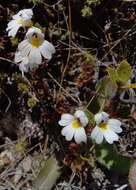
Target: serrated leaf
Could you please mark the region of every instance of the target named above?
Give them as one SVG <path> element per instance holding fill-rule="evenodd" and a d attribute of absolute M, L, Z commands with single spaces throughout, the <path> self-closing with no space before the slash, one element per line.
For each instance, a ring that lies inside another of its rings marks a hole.
<path fill-rule="evenodd" d="M 126 60 L 122 60 L 124 61 L 120 62 L 119 66 L 117 68 L 117 81 L 120 82 L 124 83 L 129 82 L 127 81 L 131 78 L 132 70 L 130 65 Z"/>
<path fill-rule="evenodd" d="M 60 175 L 61 171 L 60 170 L 60 166 L 59 166 L 57 161 L 54 155 L 52 155 L 49 159 L 45 161 L 44 165 L 39 174 L 34 183 L 34 188 L 35 186 L 36 190 L 51 190 L 54 185 L 55 185 L 56 181 Z"/>

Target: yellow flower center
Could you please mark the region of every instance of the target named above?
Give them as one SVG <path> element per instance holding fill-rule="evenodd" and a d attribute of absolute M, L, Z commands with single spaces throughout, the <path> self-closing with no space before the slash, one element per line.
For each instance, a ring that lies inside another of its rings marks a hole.
<path fill-rule="evenodd" d="M 108 123 L 102 122 L 99 124 L 99 128 L 101 128 L 103 130 L 107 130 L 108 127 L 107 124 Z"/>
<path fill-rule="evenodd" d="M 81 127 L 81 124 L 79 120 L 76 119 L 72 121 L 72 127 L 76 129 Z"/>
<path fill-rule="evenodd" d="M 33 48 L 38 48 L 40 45 L 40 39 L 37 35 L 33 35 L 32 37 L 31 44 Z"/>
<path fill-rule="evenodd" d="M 23 25 L 24 24 L 24 20 L 20 18 L 21 19 L 17 19 L 17 24 L 19 24 Z"/>

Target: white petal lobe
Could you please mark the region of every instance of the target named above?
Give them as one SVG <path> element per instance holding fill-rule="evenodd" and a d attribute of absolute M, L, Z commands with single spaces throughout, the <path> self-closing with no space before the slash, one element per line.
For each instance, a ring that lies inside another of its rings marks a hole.
<path fill-rule="evenodd" d="M 62 126 L 66 126 L 71 124 L 72 120 L 74 120 L 74 117 L 70 114 L 62 114 L 61 119 L 59 122 L 59 125 Z"/>
<path fill-rule="evenodd" d="M 104 121 L 108 120 L 109 116 L 110 115 L 105 112 L 101 112 L 96 114 L 95 114 L 94 118 L 96 122 L 96 124 L 98 124 L 102 122 L 103 121 Z"/>
<path fill-rule="evenodd" d="M 110 130 L 106 130 L 103 134 L 106 140 L 109 144 L 113 144 L 114 141 L 118 141 L 119 137 L 116 133 L 109 129 Z"/>
<path fill-rule="evenodd" d="M 67 141 L 71 141 L 74 135 L 74 130 L 70 125 L 65 127 L 64 127 L 61 132 L 62 135 L 65 136 L 65 137 Z"/>
<path fill-rule="evenodd" d="M 122 132 L 122 128 L 119 126 L 121 126 L 121 122 L 119 120 L 115 119 L 109 119 L 108 121 L 108 125 L 110 129 L 117 133 L 121 133 Z"/>
<path fill-rule="evenodd" d="M 75 131 L 74 139 L 75 138 L 76 143 L 78 143 L 78 144 L 82 142 L 85 142 L 86 144 L 87 138 L 85 131 L 83 127 L 80 128 Z"/>
<path fill-rule="evenodd" d="M 85 127 L 88 123 L 88 119 L 86 115 L 83 111 L 79 110 L 77 110 L 74 115 L 75 117 L 79 119 L 83 127 Z"/>

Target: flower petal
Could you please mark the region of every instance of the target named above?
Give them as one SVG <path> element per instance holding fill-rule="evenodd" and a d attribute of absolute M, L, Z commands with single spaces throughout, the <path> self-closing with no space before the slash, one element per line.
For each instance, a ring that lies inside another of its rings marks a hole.
<path fill-rule="evenodd" d="M 109 144 L 111 144 L 115 141 L 118 141 L 119 137 L 115 132 L 109 129 L 108 129 L 104 131 L 103 130 L 103 134 L 106 140 Z"/>
<path fill-rule="evenodd" d="M 14 19 L 20 19 L 18 18 L 27 19 L 31 19 L 33 15 L 33 13 L 32 9 L 25 9 L 21 10 L 16 14 L 11 17 Z"/>
<path fill-rule="evenodd" d="M 14 61 L 17 62 L 21 62 L 23 58 L 22 57 L 20 52 L 18 50 L 16 53 L 15 51 L 15 56 Z"/>
<path fill-rule="evenodd" d="M 35 33 L 41 35 L 41 37 L 44 37 L 44 35 L 40 29 L 36 27 L 32 27 L 30 28 L 29 28 L 26 34 L 26 36 L 27 38 L 31 36 Z"/>
<path fill-rule="evenodd" d="M 96 114 L 95 114 L 94 118 L 96 123 L 97 124 L 101 123 L 103 121 L 107 121 L 109 117 L 109 116 L 110 115 L 105 112 L 100 112 Z"/>
<path fill-rule="evenodd" d="M 22 25 L 15 25 L 10 31 L 9 29 L 8 36 L 10 36 L 15 37 L 17 33 L 17 32 L 21 26 Z"/>
<path fill-rule="evenodd" d="M 60 126 L 67 126 L 71 124 L 72 120 L 74 120 L 74 116 L 73 116 L 70 114 L 62 114 L 61 118 L 62 119 L 58 122 Z"/>
<path fill-rule="evenodd" d="M 102 143 L 103 139 L 103 134 L 97 125 L 92 131 L 91 136 L 91 138 L 95 140 L 97 144 L 98 144 Z"/>
<path fill-rule="evenodd" d="M 77 128 L 75 131 L 74 137 L 76 142 L 76 143 L 80 144 L 78 143 L 85 142 L 86 144 L 87 139 L 86 132 L 85 134 L 85 130 L 82 126 L 81 128 Z"/>
<path fill-rule="evenodd" d="M 47 48 L 50 53 L 51 51 L 51 54 L 54 54 L 55 52 L 55 48 L 51 43 L 46 40 L 45 39 L 43 45 Z"/>
<path fill-rule="evenodd" d="M 22 73 L 23 76 L 24 74 L 24 72 L 28 72 L 29 67 L 28 66 L 27 62 L 23 61 L 25 62 L 23 62 L 19 64 L 19 68 Z"/>
<path fill-rule="evenodd" d="M 53 58 L 52 57 L 52 54 L 55 53 L 55 49 L 53 45 L 49 42 L 45 40 L 40 47 L 39 47 L 42 54 L 44 58 L 49 59 Z"/>
<path fill-rule="evenodd" d="M 31 48 L 31 50 L 29 56 L 29 60 L 31 64 L 39 64 L 37 65 L 41 64 L 42 60 L 41 54 L 38 48 Z"/>
<path fill-rule="evenodd" d="M 18 46 L 18 48 L 20 52 L 22 55 L 23 56 L 28 56 L 31 50 L 31 46 L 28 42 L 27 40 L 23 40 Z"/>
<path fill-rule="evenodd" d="M 16 27 L 16 23 L 17 25 L 16 20 L 11 20 L 8 24 L 6 30 L 7 31 L 15 27 Z"/>
<path fill-rule="evenodd" d="M 117 133 L 121 133 L 122 132 L 122 128 L 119 126 L 121 126 L 121 122 L 119 120 L 115 119 L 109 119 L 108 121 L 108 125 L 110 129 Z"/>
<path fill-rule="evenodd" d="M 86 115 L 83 111 L 79 110 L 77 110 L 74 115 L 75 117 L 79 119 L 83 127 L 85 127 L 88 123 L 88 119 Z"/>
<path fill-rule="evenodd" d="M 27 39 L 23 40 L 23 41 L 19 43 L 18 48 L 20 51 L 23 49 L 29 44 Z"/>
<path fill-rule="evenodd" d="M 62 135 L 65 136 L 65 137 L 67 141 L 71 141 L 74 135 L 75 130 L 69 125 L 65 127 L 64 127 L 61 132 Z"/>

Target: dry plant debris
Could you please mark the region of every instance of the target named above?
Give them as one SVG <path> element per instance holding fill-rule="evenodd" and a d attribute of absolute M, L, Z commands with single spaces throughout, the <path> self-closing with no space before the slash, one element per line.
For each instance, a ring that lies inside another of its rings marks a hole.
<path fill-rule="evenodd" d="M 84 190 L 136 190 L 136 171 L 135 167 L 136 151 L 136 56 L 136 2 L 129 0 L 78 0 L 54 0 L 50 1 L 42 0 L 10 0 L 0 2 L 0 115 L 0 190 Z"/>

